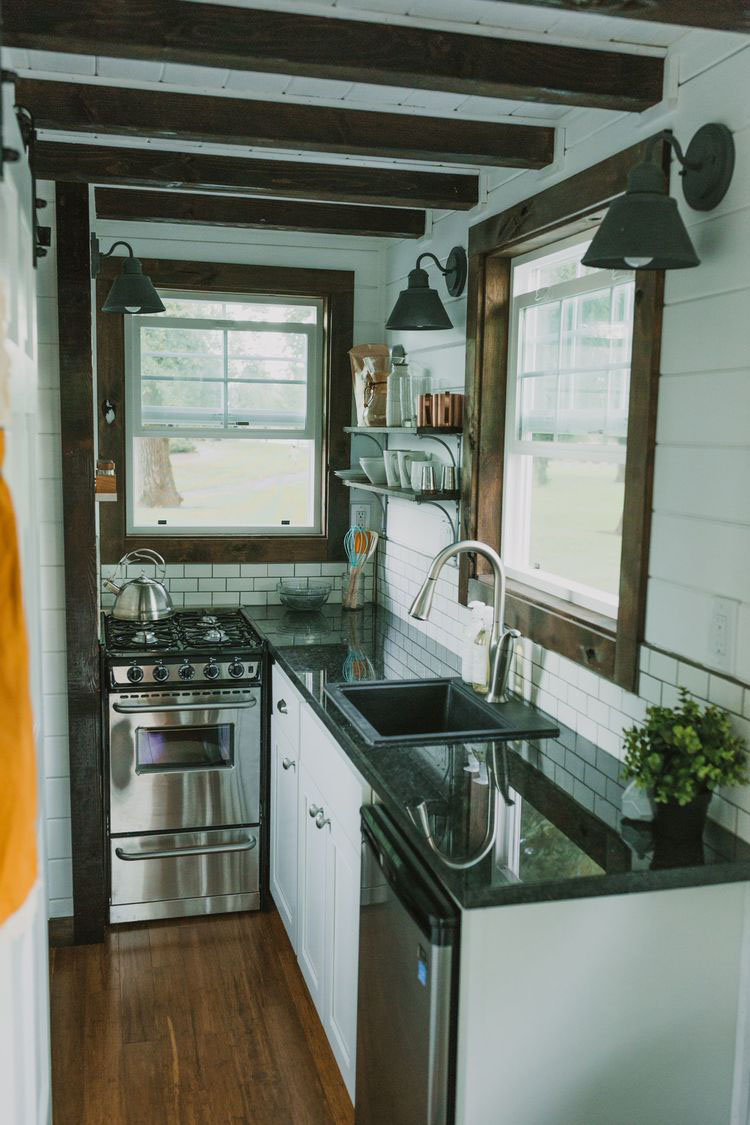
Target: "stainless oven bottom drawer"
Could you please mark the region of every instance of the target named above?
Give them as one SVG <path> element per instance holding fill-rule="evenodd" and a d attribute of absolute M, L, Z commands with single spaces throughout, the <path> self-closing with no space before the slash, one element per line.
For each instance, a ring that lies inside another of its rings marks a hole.
<path fill-rule="evenodd" d="M 111 883 L 110 922 L 121 922 L 152 918 L 164 918 L 258 908 L 259 904 L 259 828 L 249 828 L 112 838 L 110 842 L 111 854 Z"/>

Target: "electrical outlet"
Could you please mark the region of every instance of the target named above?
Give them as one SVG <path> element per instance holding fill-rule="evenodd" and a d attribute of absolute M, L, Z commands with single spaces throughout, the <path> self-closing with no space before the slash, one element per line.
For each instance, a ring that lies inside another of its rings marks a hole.
<path fill-rule="evenodd" d="M 370 526 L 371 512 L 371 508 L 370 504 L 361 503 L 361 504 L 352 505 L 351 511 L 352 526 L 367 530 Z"/>
<path fill-rule="evenodd" d="M 712 605 L 709 639 L 709 662 L 711 666 L 731 673 L 734 669 L 735 643 L 739 603 L 732 599 L 714 597 Z"/>

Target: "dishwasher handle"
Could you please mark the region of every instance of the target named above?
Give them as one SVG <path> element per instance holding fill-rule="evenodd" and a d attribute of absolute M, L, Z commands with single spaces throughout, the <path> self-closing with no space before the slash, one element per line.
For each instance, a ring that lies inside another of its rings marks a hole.
<path fill-rule="evenodd" d="M 411 855 L 407 844 L 380 806 L 366 806 L 361 810 L 363 843 L 373 852 L 373 858 L 396 897 L 434 947 L 454 944 L 458 931 L 458 918 L 457 909 L 447 895 L 423 868 L 416 855 Z"/>

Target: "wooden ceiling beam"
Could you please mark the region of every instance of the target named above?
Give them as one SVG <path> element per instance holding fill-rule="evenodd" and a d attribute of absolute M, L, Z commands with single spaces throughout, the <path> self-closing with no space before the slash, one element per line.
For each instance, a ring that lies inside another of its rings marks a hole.
<path fill-rule="evenodd" d="M 412 115 L 200 95 L 46 80 L 19 79 L 16 85 L 16 101 L 32 110 L 37 128 L 99 134 L 194 140 L 210 143 L 277 148 L 478 165 L 541 168 L 554 158 L 554 128 L 548 127 L 419 116 L 416 123 Z"/>
<path fill-rule="evenodd" d="M 322 164 L 159 150 L 151 147 L 139 149 L 121 147 L 42 141 L 35 147 L 35 167 L 37 178 L 68 182 L 180 189 L 349 203 L 459 210 L 469 210 L 478 203 L 478 176 L 474 175 L 363 167 L 350 162 L 343 164 Z"/>
<path fill-rule="evenodd" d="M 242 198 L 224 195 L 208 195 L 188 192 L 140 191 L 132 189 L 97 188 L 95 192 L 95 208 L 98 219 L 139 222 L 170 222 L 182 224 L 274 230 L 283 230 L 342 235 L 415 239 L 423 237 L 425 229 L 425 215 L 423 211 L 404 208 L 390 208 L 318 203 L 290 200 Z"/>
<path fill-rule="evenodd" d="M 595 14 L 685 26 L 750 33 L 750 6 L 746 0 L 561 0 L 514 0 L 525 6 L 541 7 L 570 12 Z"/>
<path fill-rule="evenodd" d="M 68 53 L 120 57 L 451 92 L 533 102 L 546 102 L 640 112 L 663 98 L 663 61 L 654 57 L 482 35 L 312 15 L 169 0 L 81 0 L 64 4 L 57 0 L 15 0 L 4 15 L 4 41 L 7 46 Z"/>

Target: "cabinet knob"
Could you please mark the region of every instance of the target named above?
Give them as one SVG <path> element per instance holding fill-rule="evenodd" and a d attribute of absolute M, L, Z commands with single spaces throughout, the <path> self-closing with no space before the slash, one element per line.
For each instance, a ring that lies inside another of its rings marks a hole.
<path fill-rule="evenodd" d="M 286 701 L 284 699 L 280 699 L 277 704 L 277 710 L 282 714 L 288 714 L 288 709 Z"/>
<path fill-rule="evenodd" d="M 319 806 L 312 804 L 309 808 L 309 815 L 311 819 L 314 819 L 323 811 L 321 806 Z"/>
<path fill-rule="evenodd" d="M 282 760 L 282 768 L 286 771 L 291 768 L 295 768 L 296 762 L 288 757 Z"/>
<path fill-rule="evenodd" d="M 325 813 L 323 809 L 320 809 L 315 819 L 315 824 L 318 829 L 323 829 L 327 825 L 331 824 L 330 818 L 325 817 Z"/>

